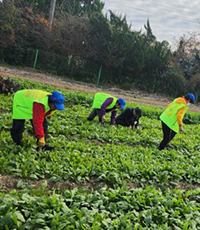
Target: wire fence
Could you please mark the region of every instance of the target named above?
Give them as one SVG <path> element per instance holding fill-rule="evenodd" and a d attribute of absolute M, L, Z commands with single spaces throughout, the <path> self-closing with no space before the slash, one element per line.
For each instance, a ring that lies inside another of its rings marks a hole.
<path fill-rule="evenodd" d="M 100 63 L 98 63 L 88 60 L 83 60 L 78 57 L 74 57 L 70 55 L 69 56 L 65 56 L 41 50 L 28 49 L 27 52 L 26 57 L 25 66 L 31 67 L 37 70 L 47 71 L 48 72 L 53 74 L 62 76 L 66 76 L 73 79 L 82 81 L 87 82 L 94 83 L 98 85 L 103 82 L 105 83 L 109 81 L 109 70 L 104 66 Z"/>
<path fill-rule="evenodd" d="M 90 60 L 84 60 L 77 56 L 65 56 L 40 49 L 40 50 L 31 48 L 17 49 L 13 47 L 9 47 L 9 49 L 4 49 L 3 51 L 0 47 L 0 62 L 4 62 L 8 64 L 34 68 L 36 70 L 43 71 L 55 75 L 66 77 L 75 80 L 84 82 L 91 83 L 98 85 L 114 85 L 120 87 L 124 89 L 131 89 L 135 88 L 145 90 L 152 93 L 159 93 L 166 94 L 171 96 L 176 97 L 186 91 L 185 86 L 182 82 L 182 78 L 173 71 L 174 70 L 169 69 L 160 76 L 155 75 L 155 76 L 149 78 L 149 73 L 142 75 L 138 78 L 135 77 L 134 73 L 125 71 L 120 71 L 111 67 L 109 67 L 104 64 Z M 199 99 L 198 93 L 194 95 Z"/>

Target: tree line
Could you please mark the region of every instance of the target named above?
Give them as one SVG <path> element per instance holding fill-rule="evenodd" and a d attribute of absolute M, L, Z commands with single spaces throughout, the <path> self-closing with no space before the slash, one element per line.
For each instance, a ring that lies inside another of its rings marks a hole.
<path fill-rule="evenodd" d="M 48 24 L 49 11 L 51 0 L 3 0 L 0 4 L 0 61 L 12 65 L 31 66 L 35 57 L 35 52 L 38 48 L 40 51 L 38 63 L 38 68 L 53 73 L 84 81 L 95 82 L 99 71 L 101 68 L 101 84 L 111 84 L 122 87 L 126 89 L 137 88 L 150 92 L 167 94 L 175 97 L 190 91 L 194 93 L 198 98 L 200 94 L 200 50 L 198 38 L 193 34 L 188 39 L 185 35 L 178 40 L 176 50 L 172 51 L 167 41 L 158 41 L 152 31 L 149 20 L 144 26 L 145 32 L 135 30 L 127 22 L 126 18 L 115 14 L 110 10 L 106 15 L 103 13 L 104 3 L 99 0 L 57 0 L 56 5 L 54 19 L 52 27 Z"/>

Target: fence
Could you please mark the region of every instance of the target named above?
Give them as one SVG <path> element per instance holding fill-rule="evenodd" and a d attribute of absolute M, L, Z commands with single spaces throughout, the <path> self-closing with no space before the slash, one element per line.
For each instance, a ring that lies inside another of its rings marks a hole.
<path fill-rule="evenodd" d="M 136 88 L 144 90 L 148 92 L 155 93 L 160 93 L 169 95 L 175 97 L 185 90 L 185 86 L 181 83 L 181 79 L 172 70 L 168 70 L 168 72 L 165 72 L 162 77 L 158 76 L 152 76 L 148 77 L 149 73 L 141 75 L 137 78 L 134 76 L 134 72 L 129 72 L 123 70 L 119 71 L 111 66 L 110 68 L 100 63 L 96 62 L 92 60 L 84 60 L 77 56 L 64 56 L 57 53 L 48 52 L 41 49 L 39 50 L 31 48 L 16 48 L 11 46 L 2 50 L 0 47 L 0 62 L 5 62 L 12 65 L 17 65 L 21 66 L 34 68 L 34 69 L 65 77 L 84 82 L 92 83 L 98 85 L 107 84 L 115 85 L 127 89 Z"/>
<path fill-rule="evenodd" d="M 78 57 L 74 57 L 70 55 L 66 57 L 66 56 L 61 55 L 41 50 L 37 50 L 29 49 L 27 52 L 26 61 L 25 65 L 26 65 L 35 69 L 45 71 L 56 75 L 67 76 L 67 77 L 86 82 L 94 83 L 98 85 L 103 81 L 104 83 L 108 80 L 108 76 L 109 74 L 107 70 L 103 67 L 101 63 L 97 63 L 89 60 L 82 60 Z"/>

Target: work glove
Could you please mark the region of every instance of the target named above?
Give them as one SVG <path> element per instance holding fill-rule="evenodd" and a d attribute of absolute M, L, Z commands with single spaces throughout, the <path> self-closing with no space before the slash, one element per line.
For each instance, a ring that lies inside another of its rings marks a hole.
<path fill-rule="evenodd" d="M 182 132 L 183 130 L 183 129 L 182 125 L 179 125 L 179 131 Z"/>
<path fill-rule="evenodd" d="M 105 115 L 103 115 L 102 118 L 102 122 L 103 124 L 106 119 Z"/>
<path fill-rule="evenodd" d="M 38 147 L 41 148 L 45 146 L 45 141 L 44 137 L 43 137 L 39 139 L 38 143 Z"/>

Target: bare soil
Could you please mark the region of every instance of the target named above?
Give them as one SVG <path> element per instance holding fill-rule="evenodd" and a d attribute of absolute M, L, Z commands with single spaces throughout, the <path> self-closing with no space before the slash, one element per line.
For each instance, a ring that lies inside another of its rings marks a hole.
<path fill-rule="evenodd" d="M 43 185 L 46 181 L 46 187 L 44 188 L 46 192 L 56 190 L 58 193 L 67 189 L 70 190 L 76 188 L 81 189 L 79 188 L 83 188 L 87 189 L 87 192 L 90 193 L 93 191 L 97 191 L 101 188 L 104 187 L 109 189 L 110 188 L 114 188 L 109 183 L 101 182 L 97 182 L 93 179 L 91 177 L 90 181 L 85 181 L 82 183 L 77 183 L 66 180 L 64 181 L 56 181 L 54 182 L 47 178 L 45 179 L 32 180 L 30 179 L 23 179 L 10 175 L 1 175 L 0 173 L 0 192 L 9 193 L 12 189 L 20 190 L 24 189 L 29 186 L 33 189 L 37 189 Z M 185 182 L 181 182 L 175 186 L 168 185 L 169 189 L 173 189 L 190 190 L 199 188 L 199 185 L 195 185 L 184 183 Z M 130 182 L 129 181 L 126 185 L 130 188 L 137 188 L 137 187 L 134 183 Z M 146 186 L 150 185 L 147 182 Z M 156 187 L 159 188 L 159 185 Z"/>
<path fill-rule="evenodd" d="M 58 88 L 79 92 L 87 92 L 93 94 L 100 91 L 106 92 L 111 94 L 119 98 L 122 97 L 128 102 L 139 103 L 143 105 L 147 105 L 165 108 L 169 102 L 173 101 L 173 98 L 163 96 L 155 94 L 146 93 L 136 89 L 132 90 L 125 90 L 117 88 L 111 87 L 102 86 L 98 87 L 94 84 L 80 82 L 66 78 L 35 72 L 31 69 L 22 70 L 0 66 L 0 75 L 3 77 L 8 77 L 17 78 L 25 80 L 30 80 L 35 82 L 39 82 L 44 84 L 54 86 Z M 200 112 L 200 105 L 192 105 L 189 110 L 195 112 Z"/>
<path fill-rule="evenodd" d="M 74 188 L 84 188 L 88 189 L 88 193 L 94 190 L 98 190 L 103 187 L 105 187 L 110 188 L 111 186 L 110 185 L 105 183 L 106 182 L 96 182 L 92 179 L 88 182 L 89 181 L 85 181 L 82 183 L 75 183 L 70 181 L 64 180 L 66 181 L 52 181 L 49 179 L 41 179 L 35 180 L 27 179 L 23 179 L 10 175 L 1 175 L 0 173 L 0 191 L 3 192 L 7 193 L 12 190 L 14 189 L 19 190 L 21 190 L 31 185 L 32 189 L 37 189 L 42 186 L 43 182 L 47 182 L 47 186 L 45 188 L 46 191 L 52 190 L 56 189 L 58 191 L 62 191 L 67 189 L 70 190 Z"/>

